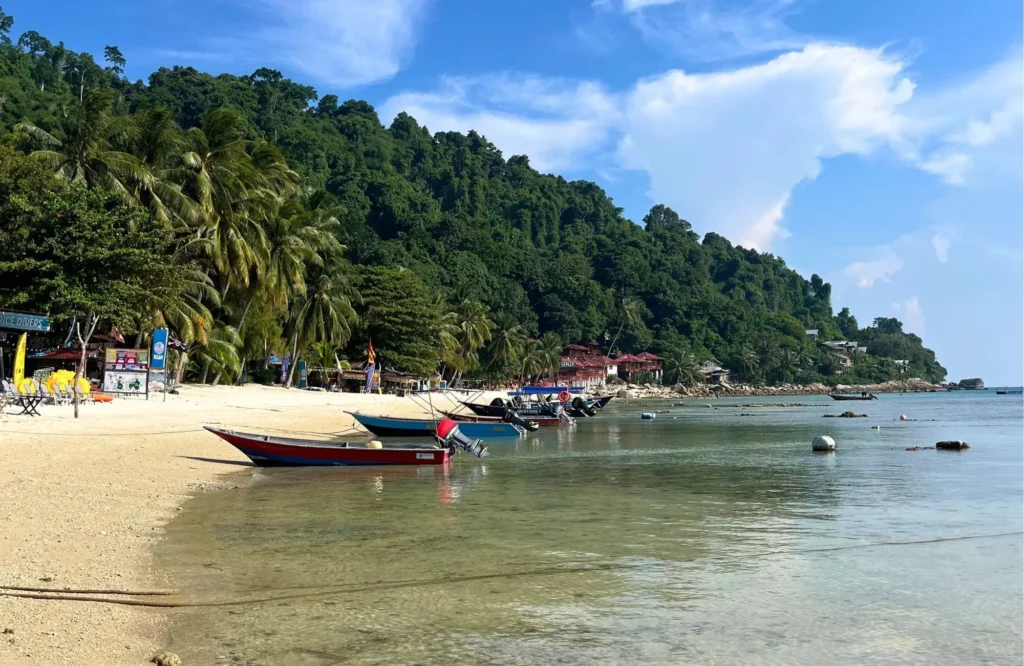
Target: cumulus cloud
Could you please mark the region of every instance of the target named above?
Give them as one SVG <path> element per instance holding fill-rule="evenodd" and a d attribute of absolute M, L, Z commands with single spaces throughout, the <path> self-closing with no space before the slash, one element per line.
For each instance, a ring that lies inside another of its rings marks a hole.
<path fill-rule="evenodd" d="M 506 155 L 523 154 L 529 156 L 532 165 L 542 171 L 570 169 L 581 166 L 588 155 L 607 147 L 612 129 L 621 122 L 618 101 L 597 83 L 504 74 L 506 75 L 472 78 L 446 77 L 438 91 L 427 93 L 403 93 L 388 99 L 381 108 L 382 118 L 389 119 L 404 110 L 432 131 L 476 131 L 495 143 Z"/>
<path fill-rule="evenodd" d="M 919 300 L 915 295 L 900 302 L 896 302 L 892 303 L 892 308 L 904 325 L 904 330 L 922 336 L 925 334 L 925 322 L 924 315 Z"/>
<path fill-rule="evenodd" d="M 710 74 L 690 74 L 677 70 L 640 82 L 628 97 L 623 138 L 618 151 L 625 166 L 648 173 L 651 198 L 682 210 L 700 227 L 720 231 L 744 245 L 769 249 L 793 187 L 818 175 L 823 158 L 849 153 L 864 154 L 900 136 L 906 119 L 898 113 L 899 106 L 910 99 L 914 85 L 901 74 L 902 64 L 885 56 L 881 51 L 842 46 L 812 46 L 760 65 Z"/>
<path fill-rule="evenodd" d="M 417 24 L 429 0 L 258 0 L 247 5 L 268 27 L 244 38 L 229 39 L 227 48 L 238 55 L 271 60 L 294 67 L 323 83 L 339 87 L 350 87 L 388 79 L 395 75 L 414 50 Z"/>

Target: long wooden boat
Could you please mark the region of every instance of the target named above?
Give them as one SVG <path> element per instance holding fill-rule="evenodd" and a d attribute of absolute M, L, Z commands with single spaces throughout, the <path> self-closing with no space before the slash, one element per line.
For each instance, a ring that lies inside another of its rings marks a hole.
<path fill-rule="evenodd" d="M 593 406 L 599 409 L 603 409 L 614 397 L 613 395 L 606 395 L 608 396 L 603 396 L 593 401 Z"/>
<path fill-rule="evenodd" d="M 206 426 L 205 429 L 231 444 L 245 455 L 257 466 L 341 466 L 364 465 L 437 465 L 447 463 L 450 458 L 449 449 L 437 447 L 400 447 L 368 448 L 366 443 L 335 442 L 320 440 L 300 439 L 239 432 Z"/>
<path fill-rule="evenodd" d="M 438 422 L 430 419 L 415 419 L 368 415 L 355 412 L 346 412 L 356 419 L 358 423 L 371 432 L 379 436 L 418 437 L 434 437 Z M 466 436 L 471 438 L 516 437 L 521 434 L 520 430 L 512 424 L 501 422 L 474 423 L 466 422 L 460 424 L 459 430 Z"/>
<path fill-rule="evenodd" d="M 474 414 L 444 412 L 445 416 L 454 420 L 460 423 L 491 423 L 504 422 L 504 417 L 490 416 L 481 416 Z M 557 426 L 561 421 L 560 417 L 552 416 L 546 416 L 538 417 L 532 416 L 522 417 L 524 421 L 535 423 L 540 426 Z"/>
<path fill-rule="evenodd" d="M 552 406 L 537 404 L 536 405 L 526 404 L 521 406 L 513 408 L 521 417 L 531 420 L 535 420 L 545 417 L 551 417 L 556 419 L 559 417 Z M 486 417 L 502 417 L 509 408 L 506 404 L 497 405 L 493 404 L 487 405 L 482 405 L 470 402 L 462 402 L 463 405 L 473 411 L 476 415 Z"/>
<path fill-rule="evenodd" d="M 878 399 L 876 395 L 870 394 L 859 396 L 853 396 L 837 394 L 828 394 L 832 399 L 838 401 L 866 401 Z"/>

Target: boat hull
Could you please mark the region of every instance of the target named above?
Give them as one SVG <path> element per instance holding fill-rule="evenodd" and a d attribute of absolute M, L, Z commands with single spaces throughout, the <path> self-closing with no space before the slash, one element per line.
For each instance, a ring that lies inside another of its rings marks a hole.
<path fill-rule="evenodd" d="M 499 423 L 504 422 L 502 417 L 483 416 L 468 414 L 445 413 L 446 416 L 460 423 L 460 430 L 465 424 L 472 423 Z M 523 420 L 535 423 L 541 426 L 558 426 L 561 420 L 560 418 L 552 416 L 545 416 L 541 417 L 520 415 Z"/>
<path fill-rule="evenodd" d="M 479 416 L 484 417 L 494 417 L 499 418 L 503 417 L 508 408 L 504 406 L 490 405 L 483 405 L 467 402 L 461 403 Z M 552 418 L 557 420 L 557 415 L 547 408 L 539 408 L 521 407 L 514 410 L 520 416 L 525 419 L 533 420 L 537 420 L 545 418 Z"/>
<path fill-rule="evenodd" d="M 877 399 L 877 396 L 851 396 L 837 395 L 831 394 L 829 395 L 833 400 L 840 401 L 868 401 L 872 400 Z"/>
<path fill-rule="evenodd" d="M 372 416 L 357 413 L 349 412 L 363 427 L 378 436 L 413 437 L 434 437 L 437 425 L 435 421 L 422 419 L 403 419 L 390 417 Z M 458 429 L 466 436 L 472 438 L 507 437 L 518 437 L 521 433 L 514 425 L 502 422 L 462 422 Z"/>
<path fill-rule="evenodd" d="M 451 458 L 448 449 L 438 448 L 414 447 L 370 449 L 361 444 L 353 445 L 275 437 L 206 427 L 206 429 L 229 443 L 245 455 L 257 466 L 359 466 L 382 465 L 438 465 L 447 463 Z"/>

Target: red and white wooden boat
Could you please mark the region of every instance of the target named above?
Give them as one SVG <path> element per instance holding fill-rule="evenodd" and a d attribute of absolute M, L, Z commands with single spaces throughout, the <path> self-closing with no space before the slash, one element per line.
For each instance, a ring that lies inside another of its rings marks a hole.
<path fill-rule="evenodd" d="M 368 448 L 366 442 L 334 442 L 322 440 L 308 440 L 238 432 L 206 426 L 205 429 L 225 440 L 244 454 L 257 466 L 334 466 L 357 465 L 436 465 L 448 463 L 451 454 L 448 448 L 434 447 L 398 447 Z"/>

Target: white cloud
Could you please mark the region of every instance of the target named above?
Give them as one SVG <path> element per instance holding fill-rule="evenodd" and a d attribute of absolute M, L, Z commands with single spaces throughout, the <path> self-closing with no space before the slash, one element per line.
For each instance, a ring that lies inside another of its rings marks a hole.
<path fill-rule="evenodd" d="M 937 232 L 932 238 L 932 243 L 936 257 L 940 263 L 947 263 L 948 259 L 948 253 L 950 248 L 951 240 L 949 236 Z"/>
<path fill-rule="evenodd" d="M 502 75 L 489 77 L 443 79 L 441 90 L 431 93 L 404 93 L 388 99 L 381 108 L 382 119 L 390 119 L 403 110 L 433 131 L 476 131 L 498 146 L 506 155 L 523 154 L 529 156 L 532 165 L 542 171 L 570 169 L 582 166 L 585 157 L 606 147 L 612 128 L 619 123 L 620 112 L 617 100 L 598 84 L 590 82 L 575 82 L 529 76 Z"/>
<path fill-rule="evenodd" d="M 896 302 L 892 303 L 892 307 L 904 325 L 904 330 L 908 332 L 916 334 L 923 337 L 925 333 L 925 321 L 923 312 L 918 299 L 915 295 L 900 302 Z"/>
<path fill-rule="evenodd" d="M 1019 128 L 1024 117 L 1024 74 L 1022 70 L 1022 52 L 1017 48 L 1005 58 L 969 80 L 951 83 L 936 91 L 918 96 L 908 105 L 907 112 L 915 119 L 904 138 L 904 155 L 925 171 L 939 176 L 949 185 L 965 185 L 969 181 L 979 150 L 1011 138 Z"/>
<path fill-rule="evenodd" d="M 683 211 L 698 228 L 712 229 L 748 246 L 769 249 L 787 200 L 796 184 L 819 175 L 821 159 L 846 153 L 865 154 L 900 136 L 906 120 L 896 110 L 912 96 L 913 84 L 901 74 L 901 63 L 887 58 L 881 51 L 842 46 L 812 46 L 760 65 L 710 74 L 689 74 L 677 70 L 640 82 L 628 97 L 624 134 L 618 153 L 626 167 L 644 171 L 650 176 L 649 197 Z"/>
<path fill-rule="evenodd" d="M 670 51 L 684 55 L 691 61 L 712 61 L 801 48 L 811 41 L 806 37 L 798 34 L 785 25 L 784 19 L 794 11 L 795 0 L 744 0 L 725 2 L 721 0 L 623 0 L 622 8 L 630 17 L 631 23 L 646 39 Z"/>
<path fill-rule="evenodd" d="M 234 47 L 247 47 L 252 55 L 290 65 L 322 82 L 333 86 L 348 87 L 389 79 L 397 73 L 415 46 L 415 29 L 428 0 L 260 0 L 252 5 L 264 12 L 269 28 L 239 41 Z"/>
<path fill-rule="evenodd" d="M 854 280 L 858 287 L 864 288 L 871 287 L 878 281 L 888 282 L 892 275 L 900 271 L 903 267 L 903 261 L 892 250 L 887 250 L 882 256 L 876 259 L 855 262 L 846 266 L 844 270 L 845 275 Z"/>

